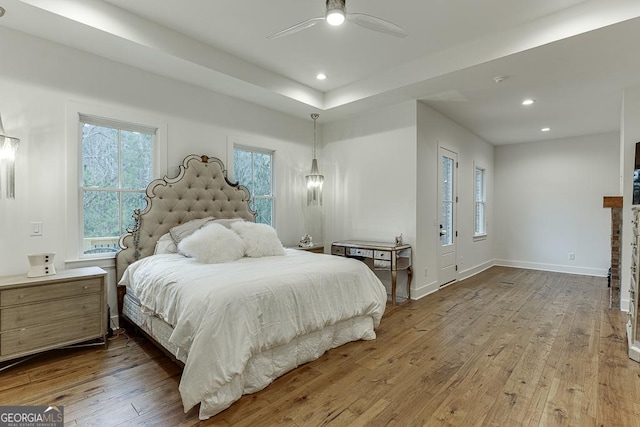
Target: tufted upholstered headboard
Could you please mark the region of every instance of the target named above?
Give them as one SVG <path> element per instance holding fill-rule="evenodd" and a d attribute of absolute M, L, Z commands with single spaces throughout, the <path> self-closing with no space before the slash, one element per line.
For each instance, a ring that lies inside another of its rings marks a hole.
<path fill-rule="evenodd" d="M 196 219 L 208 217 L 221 218 L 241 218 L 251 221 L 255 221 L 255 213 L 249 206 L 250 195 L 247 188 L 227 180 L 224 165 L 220 159 L 206 156 L 190 155 L 185 158 L 177 176 L 173 178 L 166 177 L 152 181 L 146 189 L 147 206 L 142 212 L 136 210 L 133 216 L 137 224 L 119 239 L 119 244 L 122 249 L 116 256 L 116 274 L 118 283 L 125 270 L 131 263 L 153 254 L 157 240 L 175 226 Z"/>

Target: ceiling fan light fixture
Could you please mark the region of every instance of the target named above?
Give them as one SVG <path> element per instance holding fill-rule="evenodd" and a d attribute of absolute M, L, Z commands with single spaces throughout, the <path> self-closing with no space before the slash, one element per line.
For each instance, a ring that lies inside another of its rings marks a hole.
<path fill-rule="evenodd" d="M 336 8 L 337 9 L 333 9 L 327 10 L 326 19 L 327 23 L 333 26 L 338 26 L 343 24 L 345 20 L 345 16 L 344 9 Z"/>
<path fill-rule="evenodd" d="M 346 19 L 346 0 L 326 0 L 326 14 L 325 16 L 326 22 L 333 26 L 338 26 L 344 23 Z"/>

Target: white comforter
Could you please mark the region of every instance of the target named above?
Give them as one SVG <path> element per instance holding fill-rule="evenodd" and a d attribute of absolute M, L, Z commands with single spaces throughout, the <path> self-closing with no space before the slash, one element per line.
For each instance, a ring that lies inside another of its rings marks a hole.
<path fill-rule="evenodd" d="M 361 262 L 336 256 L 312 254 L 303 251 L 287 250 L 285 256 L 257 258 L 244 258 L 236 262 L 221 264 L 202 264 L 178 254 L 149 256 L 129 266 L 120 282 L 140 300 L 144 310 L 156 314 L 175 328 L 169 340 L 188 356 L 179 387 L 185 412 L 201 402 L 200 418 L 205 419 L 225 409 L 245 392 L 254 391 L 269 384 L 248 384 L 246 369 L 250 359 L 308 335 L 349 319 L 368 318 L 373 327 L 361 328 L 348 339 L 335 339 L 327 348 L 355 339 L 375 339 L 373 328 L 378 326 L 384 311 L 387 297 L 385 288 L 375 275 Z M 296 361 L 294 355 L 294 365 L 286 368 L 284 372 L 311 358 Z M 326 347 L 313 357 L 319 357 Z"/>

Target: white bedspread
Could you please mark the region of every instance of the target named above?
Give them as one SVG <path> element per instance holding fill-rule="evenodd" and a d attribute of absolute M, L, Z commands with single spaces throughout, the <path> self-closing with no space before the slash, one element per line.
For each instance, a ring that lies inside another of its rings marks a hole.
<path fill-rule="evenodd" d="M 179 387 L 185 412 L 201 402 L 200 418 L 205 419 L 227 408 L 245 392 L 255 391 L 269 384 L 250 384 L 250 376 L 245 372 L 250 359 L 292 342 L 299 337 L 319 331 L 350 319 L 370 318 L 374 328 L 378 326 L 384 311 L 387 297 L 385 288 L 372 271 L 359 261 L 338 257 L 288 249 L 285 256 L 243 259 L 227 264 L 202 264 L 178 254 L 149 256 L 129 266 L 120 282 L 139 299 L 144 309 L 160 317 L 175 328 L 169 340 L 188 356 Z M 373 328 L 360 328 L 349 339 L 328 337 L 335 342 L 326 348 L 356 339 L 375 339 Z M 296 360 L 294 355 L 293 365 L 279 371 L 278 375 L 310 359 Z"/>

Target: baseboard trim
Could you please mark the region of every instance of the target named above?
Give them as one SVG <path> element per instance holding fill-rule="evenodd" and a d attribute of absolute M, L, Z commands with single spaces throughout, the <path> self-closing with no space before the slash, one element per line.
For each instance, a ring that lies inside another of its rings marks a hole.
<path fill-rule="evenodd" d="M 439 289 L 435 281 L 416 289 L 412 289 L 412 300 L 418 300 L 438 291 Z"/>
<path fill-rule="evenodd" d="M 522 268 L 525 269 L 540 270 L 554 272 L 573 274 L 601 277 L 606 277 L 608 273 L 607 269 L 603 269 L 583 267 L 568 266 L 564 265 L 549 264 L 507 260 L 496 259 L 494 261 L 494 265 L 498 266 Z"/>
<path fill-rule="evenodd" d="M 495 264 L 495 260 L 490 260 L 471 268 L 464 270 L 460 272 L 458 280 L 464 280 L 482 272 L 494 266 Z"/>

